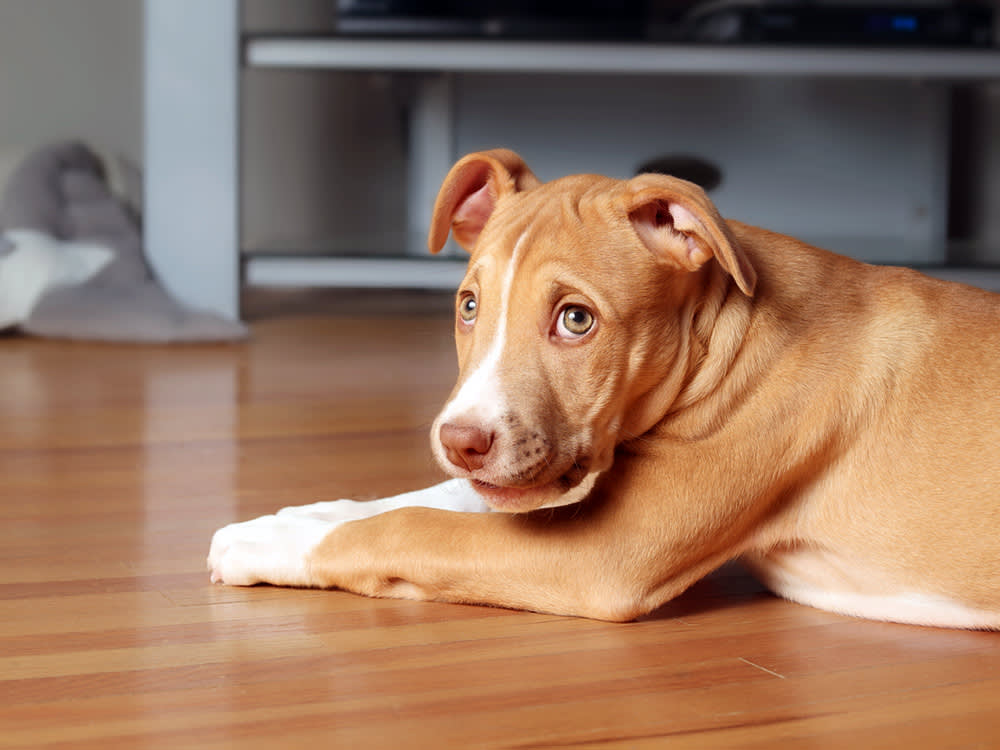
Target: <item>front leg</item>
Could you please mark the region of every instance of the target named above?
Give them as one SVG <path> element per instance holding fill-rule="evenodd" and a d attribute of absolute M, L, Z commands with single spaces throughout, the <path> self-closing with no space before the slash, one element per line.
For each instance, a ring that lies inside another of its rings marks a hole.
<path fill-rule="evenodd" d="M 678 571 L 670 591 L 659 591 L 654 602 L 645 596 L 653 580 L 659 584 L 655 546 L 635 534 L 628 514 L 596 502 L 597 507 L 563 507 L 522 514 L 489 513 L 460 514 L 413 506 L 334 528 L 309 554 L 310 586 L 343 589 L 368 596 L 476 604 L 613 621 L 631 620 L 687 587 L 709 569 L 700 566 Z"/>
<path fill-rule="evenodd" d="M 285 508 L 272 515 L 263 516 L 249 521 L 231 524 L 218 530 L 213 537 L 208 558 L 212 581 L 235 585 L 251 585 L 262 582 L 291 586 L 315 586 L 311 575 L 309 560 L 312 552 L 329 533 L 343 523 L 372 517 L 383 513 L 408 507 L 421 507 L 458 512 L 484 512 L 489 508 L 466 480 L 455 479 L 424 489 L 386 498 L 364 502 L 341 500 Z"/>
<path fill-rule="evenodd" d="M 427 490 L 374 503 L 322 504 L 226 527 L 215 534 L 209 561 L 214 580 L 237 584 L 261 582 L 321 588 L 337 588 L 369 596 L 472 603 L 615 621 L 630 620 L 662 604 L 741 551 L 747 520 L 729 510 L 738 503 L 712 504 L 712 512 L 691 512 L 698 504 L 682 501 L 702 494 L 679 484 L 672 492 L 649 492 L 663 476 L 683 476 L 683 471 L 662 470 L 668 454 L 657 463 L 621 455 L 614 470 L 601 477 L 590 496 L 582 503 L 521 514 L 452 512 L 486 507 L 467 483 L 447 482 Z M 715 464 L 685 456 L 679 467 L 694 467 L 716 477 Z M 711 486 L 709 479 L 698 476 L 691 484 L 697 488 Z M 349 508 L 355 519 L 344 517 Z"/>

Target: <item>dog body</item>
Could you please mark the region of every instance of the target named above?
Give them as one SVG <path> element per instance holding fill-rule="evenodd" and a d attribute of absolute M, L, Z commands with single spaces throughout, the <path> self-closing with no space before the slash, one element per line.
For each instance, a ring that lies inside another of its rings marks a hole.
<path fill-rule="evenodd" d="M 612 620 L 630 620 L 664 603 L 726 561 L 740 556 L 775 593 L 814 606 L 877 619 L 957 627 L 1000 627 L 1000 296 L 900 269 L 872 267 L 767 231 L 723 219 L 699 188 L 672 178 L 648 174 L 626 181 L 582 175 L 541 184 L 513 152 L 495 151 L 467 156 L 452 168 L 437 200 L 429 242 L 438 251 L 450 232 L 472 255 L 457 297 L 456 334 L 461 376 L 431 431 L 434 455 L 453 480 L 425 490 L 369 503 L 340 501 L 290 509 L 217 531 L 208 560 L 215 581 L 343 588 L 367 595 L 468 602 Z"/>

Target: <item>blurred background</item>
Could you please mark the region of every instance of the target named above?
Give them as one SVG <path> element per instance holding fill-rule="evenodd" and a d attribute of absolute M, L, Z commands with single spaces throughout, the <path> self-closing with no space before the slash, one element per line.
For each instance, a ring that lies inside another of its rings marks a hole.
<path fill-rule="evenodd" d="M 724 215 L 773 228 L 867 260 L 930 266 L 990 267 L 1000 259 L 1000 88 L 990 75 L 889 74 L 868 54 L 856 75 L 747 74 L 735 67 L 712 73 L 650 75 L 577 73 L 562 70 L 426 71 L 394 63 L 390 71 L 308 63 L 236 63 L 235 166 L 225 183 L 235 187 L 237 262 L 192 275 L 193 259 L 232 255 L 208 235 L 204 248 L 175 255 L 172 247 L 151 247 L 154 267 L 178 296 L 227 313 L 239 312 L 230 292 L 207 289 L 189 277 L 229 274 L 257 285 L 300 285 L 312 275 L 329 287 L 337 280 L 312 270 L 284 273 L 274 259 L 419 255 L 429 191 L 451 159 L 478 148 L 505 146 L 519 150 L 543 180 L 574 172 L 601 172 L 624 178 L 648 168 L 693 170 L 684 176 L 705 177 Z M 328 35 L 339 29 L 362 41 L 385 38 L 386 29 L 357 23 L 373 13 L 413 14 L 414 7 L 474 10 L 476 4 L 250 0 L 204 4 L 185 0 L 0 0 L 0 182 L 26 152 L 57 140 L 76 139 L 111 157 L 145 168 L 149 12 L 164 13 L 198 24 L 199 8 L 233 6 L 238 27 L 225 33 L 249 45 Z M 619 25 L 581 29 L 552 19 L 536 37 L 593 44 L 669 45 L 697 2 L 659 2 L 653 23 L 629 25 L 627 13 L 644 4 L 619 3 Z M 735 12 L 760 3 L 712 3 L 712 24 L 700 17 L 696 40 L 738 48 L 744 41 L 782 49 L 788 41 L 752 37 L 744 16 L 743 38 L 732 39 Z M 196 215 L 160 197 L 160 217 L 149 227 L 200 222 Z M 405 272 L 343 282 L 345 286 L 413 286 Z M 957 50 L 921 45 L 929 68 Z M 880 3 L 904 14 L 942 3 Z M 995 57 L 994 41 L 979 39 L 963 48 Z M 907 45 L 884 39 L 864 51 L 876 55 Z M 168 56 L 180 61 L 187 53 L 180 28 Z M 508 27 L 514 43 L 533 36 L 532 27 Z M 839 50 L 836 37 L 807 43 L 807 48 Z M 414 150 L 426 143 L 438 144 L 431 163 Z M 402 38 L 435 39 L 443 34 L 409 30 Z M 153 101 L 180 100 L 167 84 Z M 466 28 L 443 37 L 477 35 Z M 177 161 L 191 157 L 179 144 Z M 802 7 L 846 5 L 805 2 Z"/>

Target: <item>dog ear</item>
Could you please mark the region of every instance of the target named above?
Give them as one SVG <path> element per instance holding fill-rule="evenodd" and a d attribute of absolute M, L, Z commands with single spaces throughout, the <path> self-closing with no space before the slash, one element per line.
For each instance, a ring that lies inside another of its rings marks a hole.
<path fill-rule="evenodd" d="M 626 209 L 631 222 L 641 241 L 653 252 L 670 258 L 684 269 L 691 271 L 697 270 L 714 257 L 725 271 L 730 274 L 744 294 L 752 296 L 756 283 L 756 272 L 718 211 L 701 188 L 691 183 L 667 176 L 649 174 L 638 177 L 627 183 L 632 190 L 626 197 Z"/>
<path fill-rule="evenodd" d="M 428 239 L 430 253 L 437 253 L 444 247 L 450 230 L 459 245 L 471 252 L 482 230 L 499 200 L 505 195 L 537 187 L 540 183 L 517 153 L 504 149 L 469 154 L 457 162 L 446 176 L 435 202 Z"/>

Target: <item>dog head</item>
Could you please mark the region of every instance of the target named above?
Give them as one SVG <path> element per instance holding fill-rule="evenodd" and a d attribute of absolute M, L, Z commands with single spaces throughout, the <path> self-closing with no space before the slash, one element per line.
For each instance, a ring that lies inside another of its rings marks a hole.
<path fill-rule="evenodd" d="M 454 390 L 432 428 L 432 445 L 437 460 L 450 475 L 468 478 L 494 509 L 517 512 L 581 501 L 599 474 L 611 466 L 617 444 L 642 434 L 663 418 L 683 384 L 688 364 L 683 354 L 692 310 L 698 305 L 699 282 L 710 270 L 728 275 L 747 296 L 753 293 L 755 274 L 713 205 L 696 185 L 661 175 L 642 175 L 627 182 L 584 174 L 542 184 L 514 152 L 498 150 L 466 155 L 447 174 L 435 205 L 429 237 L 430 251 L 439 252 L 450 233 L 471 255 L 467 272 L 457 294 L 455 325 L 460 374 Z"/>

